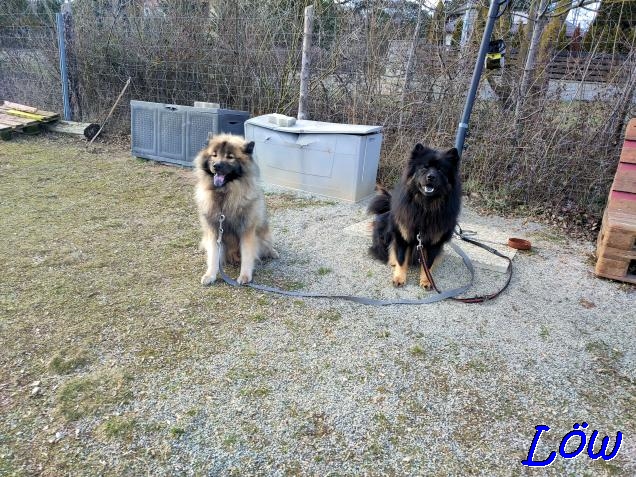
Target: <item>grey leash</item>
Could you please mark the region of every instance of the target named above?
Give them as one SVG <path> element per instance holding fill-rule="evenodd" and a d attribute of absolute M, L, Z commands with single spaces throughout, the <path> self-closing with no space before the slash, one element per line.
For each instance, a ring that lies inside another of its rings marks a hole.
<path fill-rule="evenodd" d="M 328 294 L 308 292 L 297 292 L 284 290 L 274 287 L 252 283 L 245 284 L 250 288 L 270 293 L 301 298 L 321 298 L 343 300 L 349 301 L 366 305 L 378 306 L 399 305 L 417 305 L 434 303 L 449 298 L 454 297 L 465 292 L 473 285 L 475 273 L 472 263 L 468 256 L 455 244 L 451 242 L 450 245 L 457 254 L 461 257 L 471 276 L 470 282 L 463 286 L 441 292 L 423 299 L 405 299 L 381 300 L 365 297 L 350 295 Z M 223 252 L 223 246 L 222 242 L 223 228 L 222 226 L 225 216 L 221 215 L 219 219 L 219 231 L 217 241 L 219 251 L 218 255 L 219 259 L 219 271 L 222 278 L 226 283 L 232 286 L 240 287 L 241 285 L 235 280 L 226 275 L 222 268 Z"/>

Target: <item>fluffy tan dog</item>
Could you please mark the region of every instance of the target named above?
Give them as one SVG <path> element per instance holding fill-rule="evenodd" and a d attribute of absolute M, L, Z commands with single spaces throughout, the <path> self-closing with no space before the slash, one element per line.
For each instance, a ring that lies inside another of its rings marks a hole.
<path fill-rule="evenodd" d="M 225 215 L 223 239 L 224 261 L 240 262 L 240 273 L 237 280 L 241 285 L 252 281 L 255 260 L 263 258 L 277 258 L 278 254 L 272 245 L 263 193 L 257 183 L 258 168 L 252 157 L 254 142 L 246 142 L 243 137 L 229 134 L 221 134 L 212 138 L 207 146 L 195 158 L 195 171 L 197 179 L 196 197 L 203 234 L 201 246 L 207 251 L 207 269 L 201 280 L 201 284 L 208 285 L 215 281 L 218 273 L 219 253 L 217 238 L 220 216 Z"/>

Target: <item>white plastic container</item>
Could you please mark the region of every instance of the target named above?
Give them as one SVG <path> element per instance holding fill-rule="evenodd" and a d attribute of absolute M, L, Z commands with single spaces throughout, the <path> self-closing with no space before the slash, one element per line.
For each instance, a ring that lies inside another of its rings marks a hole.
<path fill-rule="evenodd" d="M 356 202 L 374 193 L 382 140 L 382 126 L 353 125 L 303 120 L 297 120 L 293 126 L 285 127 L 272 123 L 268 115 L 248 119 L 245 123 L 245 136 L 246 140 L 255 142 L 254 157 L 260 169 L 261 176 L 264 182 L 348 201 Z"/>

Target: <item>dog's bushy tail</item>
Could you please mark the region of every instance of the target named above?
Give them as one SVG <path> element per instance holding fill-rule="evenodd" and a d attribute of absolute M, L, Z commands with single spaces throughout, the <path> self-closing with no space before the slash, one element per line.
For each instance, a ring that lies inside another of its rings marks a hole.
<path fill-rule="evenodd" d="M 378 186 L 377 189 L 378 193 L 371 201 L 368 207 L 368 212 L 376 215 L 380 215 L 390 211 L 390 207 L 391 197 L 391 193 L 386 189 Z"/>
<path fill-rule="evenodd" d="M 377 189 L 378 194 L 373 198 L 368 207 L 368 213 L 376 214 L 373 223 L 373 241 L 369 251 L 374 258 L 386 263 L 388 260 L 388 249 L 390 241 L 389 228 L 389 215 L 391 203 L 391 193 L 387 190 L 378 186 Z"/>

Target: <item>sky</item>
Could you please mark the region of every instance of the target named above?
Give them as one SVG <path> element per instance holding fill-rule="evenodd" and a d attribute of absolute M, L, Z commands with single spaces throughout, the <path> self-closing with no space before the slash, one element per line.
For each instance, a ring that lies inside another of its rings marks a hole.
<path fill-rule="evenodd" d="M 597 9 L 600 2 L 594 2 L 583 8 L 572 9 L 569 13 L 567 19 L 575 25 L 580 24 L 583 29 L 586 29 L 594 18 L 596 9 Z M 421 0 L 419 3 L 423 4 L 432 9 L 435 8 L 439 0 Z"/>
<path fill-rule="evenodd" d="M 587 30 L 587 29 L 594 18 L 596 14 L 596 10 L 601 2 L 595 2 L 595 3 L 588 5 L 584 8 L 579 8 L 571 10 L 568 15 L 567 20 L 575 25 L 580 24 L 583 30 Z"/>

